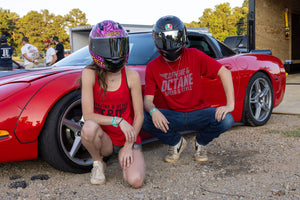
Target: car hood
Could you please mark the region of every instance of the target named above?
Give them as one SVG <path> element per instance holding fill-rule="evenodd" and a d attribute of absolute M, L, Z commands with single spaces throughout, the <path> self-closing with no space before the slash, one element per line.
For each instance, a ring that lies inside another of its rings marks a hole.
<path fill-rule="evenodd" d="M 39 68 L 27 70 L 23 69 L 22 70 L 10 71 L 4 71 L 0 72 L 0 86 L 11 83 L 22 82 L 30 82 L 34 80 L 42 78 L 42 77 L 49 76 L 54 74 L 61 73 L 67 71 L 80 70 L 85 66 L 68 67 L 70 66 L 66 67 L 55 67 Z"/>

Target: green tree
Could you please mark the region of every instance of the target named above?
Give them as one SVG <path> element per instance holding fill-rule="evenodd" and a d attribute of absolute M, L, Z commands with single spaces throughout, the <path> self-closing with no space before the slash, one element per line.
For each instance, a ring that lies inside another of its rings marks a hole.
<path fill-rule="evenodd" d="M 67 27 L 70 28 L 82 26 L 84 26 L 88 25 L 87 23 L 86 14 L 81 11 L 81 10 L 77 8 L 78 9 L 72 9 L 68 14 L 64 16 L 67 23 Z"/>
<path fill-rule="evenodd" d="M 222 41 L 228 36 L 236 35 L 240 35 L 247 34 L 247 24 L 248 4 L 248 0 L 244 0 L 242 7 L 236 7 L 233 9 L 231 8 L 229 3 L 224 3 L 216 5 L 214 9 L 209 8 L 205 9 L 202 15 L 199 19 L 199 22 L 193 22 L 185 25 L 191 27 L 207 27 L 214 37 Z"/>
<path fill-rule="evenodd" d="M 222 41 L 228 36 L 231 35 L 235 35 L 237 31 L 236 22 L 235 18 L 232 13 L 232 10 L 229 3 L 221 3 L 223 4 L 216 5 L 214 10 L 208 9 L 205 10 L 202 17 L 200 17 L 200 26 L 204 27 L 208 27 L 210 32 L 212 33 L 214 37 Z"/>
<path fill-rule="evenodd" d="M 15 41 L 16 41 L 18 32 L 16 25 L 17 20 L 19 19 L 19 15 L 18 15 L 15 13 L 8 10 L 3 10 L 5 9 L 0 8 L 0 36 L 4 35 L 5 37 L 6 35 L 9 44 L 15 49 L 18 45 Z"/>
<path fill-rule="evenodd" d="M 42 14 L 37 12 L 38 11 L 31 11 L 17 21 L 17 25 L 19 32 L 23 35 L 21 36 L 25 36 L 29 38 L 29 43 L 37 47 L 39 50 L 40 52 L 43 48 L 44 50 L 43 39 L 43 35 L 45 31 L 45 23 L 43 20 L 43 16 Z M 20 43 L 22 42 L 20 41 L 19 41 Z M 21 46 L 18 47 L 21 48 Z"/>

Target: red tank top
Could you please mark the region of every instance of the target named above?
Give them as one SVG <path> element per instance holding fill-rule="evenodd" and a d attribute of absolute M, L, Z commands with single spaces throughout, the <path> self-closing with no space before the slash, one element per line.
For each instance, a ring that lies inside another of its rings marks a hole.
<path fill-rule="evenodd" d="M 131 94 L 127 84 L 126 72 L 125 67 L 121 70 L 121 85 L 117 90 L 113 91 L 107 91 L 103 100 L 103 90 L 100 91 L 100 86 L 97 79 L 97 75 L 95 78 L 95 82 L 93 90 L 94 100 L 94 112 L 102 115 L 109 116 L 114 116 L 121 117 L 125 120 L 130 124 L 133 125 L 134 111 L 132 105 Z M 111 139 L 113 144 L 117 146 L 122 146 L 125 144 L 126 140 L 125 136 L 119 126 L 115 127 L 111 125 L 101 125 L 101 128 L 108 134 Z M 138 134 L 136 142 L 141 144 L 141 139 Z"/>

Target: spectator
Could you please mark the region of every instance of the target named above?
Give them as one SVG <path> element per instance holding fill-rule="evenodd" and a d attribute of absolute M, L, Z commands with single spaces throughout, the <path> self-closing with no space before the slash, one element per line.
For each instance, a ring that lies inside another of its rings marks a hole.
<path fill-rule="evenodd" d="M 143 129 L 159 138 L 163 143 L 168 145 L 168 152 L 164 160 L 172 163 L 177 161 L 187 144 L 186 140 L 181 136 L 179 132 L 188 129 L 192 130 L 198 133 L 194 139 L 193 144 L 195 151 L 193 158 L 197 161 L 207 161 L 206 145 L 221 134 L 231 128 L 233 121 L 232 115 L 230 113 L 234 108 L 234 93 L 231 72 L 215 60 L 197 49 L 185 49 L 187 38 L 186 27 L 180 19 L 174 16 L 167 16 L 159 19 L 154 26 L 153 31 L 153 36 L 154 42 L 161 55 L 156 58 L 147 65 L 145 77 L 145 89 L 144 106 L 146 111 L 144 119 Z M 216 108 L 211 108 L 201 92 L 202 85 L 201 78 L 203 77 L 213 79 L 218 76 L 221 78 L 227 99 L 227 105 Z M 154 100 L 154 95 L 159 93 L 168 106 L 166 109 L 158 108 Z"/>
<path fill-rule="evenodd" d="M 21 49 L 22 54 L 24 58 L 24 65 L 25 69 L 37 68 L 36 67 L 38 66 L 39 62 L 37 60 L 39 57 L 39 53 L 38 49 L 34 46 L 30 44 L 29 45 L 29 41 L 28 37 L 23 37 L 22 40 L 23 47 Z"/>
<path fill-rule="evenodd" d="M 44 45 L 47 50 L 46 53 L 46 66 L 50 66 L 54 64 L 56 62 L 57 58 L 56 53 L 54 49 L 54 48 L 51 47 L 51 43 L 50 39 L 46 39 L 44 42 Z"/>
<path fill-rule="evenodd" d="M 58 37 L 56 36 L 54 36 L 52 40 L 55 45 L 56 45 L 54 49 L 55 49 L 56 54 L 57 58 L 56 62 L 57 62 L 64 58 L 64 47 L 62 43 L 60 42 Z"/>
<path fill-rule="evenodd" d="M 6 36 L 1 36 L 0 39 L 0 70 L 12 70 L 12 60 L 13 48 L 7 44 L 7 40 Z"/>

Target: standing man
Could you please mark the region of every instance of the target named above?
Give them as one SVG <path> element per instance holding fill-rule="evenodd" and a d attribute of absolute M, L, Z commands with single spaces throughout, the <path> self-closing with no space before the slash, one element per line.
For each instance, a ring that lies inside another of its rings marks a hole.
<path fill-rule="evenodd" d="M 222 133 L 231 128 L 234 121 L 231 113 L 234 108 L 234 93 L 231 72 L 215 60 L 198 50 L 193 48 L 189 49 L 185 48 L 187 37 L 186 27 L 180 19 L 174 16 L 166 16 L 159 19 L 154 26 L 153 31 L 153 36 L 154 42 L 161 55 L 156 58 L 147 65 L 145 77 L 146 84 L 145 87 L 144 108 L 145 108 L 143 129 L 149 133 L 153 134 L 165 144 L 169 145 L 168 149 L 168 153 L 165 157 L 165 161 L 173 163 L 177 161 L 187 144 L 185 140 L 178 131 L 191 130 L 199 132 L 193 142 L 195 152 L 193 158 L 197 161 L 207 161 L 208 159 L 205 146 Z M 203 77 L 213 79 L 220 76 L 226 95 L 227 105 L 216 108 L 211 108 L 209 104 L 204 100 L 204 94 L 200 91 L 203 86 L 201 79 Z M 156 91 L 162 96 L 168 107 L 168 109 L 157 108 L 153 101 Z"/>
<path fill-rule="evenodd" d="M 6 36 L 1 36 L 0 39 L 0 71 L 3 70 L 12 70 L 12 60 L 13 48 L 7 44 L 7 40 Z"/>
<path fill-rule="evenodd" d="M 21 52 L 24 58 L 24 65 L 25 69 L 37 68 L 37 65 L 40 63 L 36 60 L 39 58 L 39 53 L 38 49 L 34 46 L 30 44 L 29 45 L 29 41 L 28 37 L 23 37 L 22 40 L 23 47 L 21 48 Z"/>
<path fill-rule="evenodd" d="M 56 45 L 54 49 L 55 49 L 57 58 L 57 61 L 55 62 L 57 62 L 64 58 L 64 47 L 62 43 L 60 41 L 59 43 L 59 38 L 56 36 L 54 36 L 52 40 L 55 45 Z"/>
<path fill-rule="evenodd" d="M 44 42 L 44 45 L 47 50 L 46 53 L 46 66 L 50 66 L 54 64 L 56 62 L 57 58 L 56 53 L 54 49 L 54 48 L 51 47 L 51 43 L 50 39 L 46 39 Z"/>

